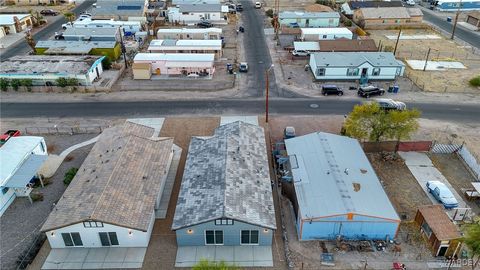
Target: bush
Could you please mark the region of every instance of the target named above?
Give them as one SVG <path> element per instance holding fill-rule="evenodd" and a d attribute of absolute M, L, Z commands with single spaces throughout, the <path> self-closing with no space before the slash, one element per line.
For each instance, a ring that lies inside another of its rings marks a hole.
<path fill-rule="evenodd" d="M 77 78 L 67 78 L 67 86 L 78 86 L 79 83 Z"/>
<path fill-rule="evenodd" d="M 56 85 L 60 87 L 66 87 L 68 85 L 67 80 L 68 79 L 64 78 L 60 77 L 62 78 L 57 78 L 56 81 Z"/>
<path fill-rule="evenodd" d="M 266 16 L 267 16 L 271 18 L 273 18 L 274 12 L 272 9 L 269 9 L 265 12 Z"/>
<path fill-rule="evenodd" d="M 32 192 L 30 196 L 32 200 L 32 201 L 36 202 L 34 201 L 43 201 L 44 197 L 43 193 L 37 192 L 39 193 L 35 192 L 35 193 Z"/>
<path fill-rule="evenodd" d="M 317 4 L 329 6 L 331 3 L 331 1 L 327 0 L 316 0 L 315 3 Z"/>
<path fill-rule="evenodd" d="M 12 79 L 10 83 L 11 87 L 16 91 L 18 91 L 19 88 L 21 84 L 19 79 Z"/>
<path fill-rule="evenodd" d="M 469 81 L 469 83 L 470 85 L 476 87 L 480 87 L 480 76 L 478 76 L 473 78 Z"/>
<path fill-rule="evenodd" d="M 22 86 L 24 86 L 28 92 L 31 92 L 32 90 L 33 83 L 32 79 L 22 79 L 20 82 Z"/>
<path fill-rule="evenodd" d="M 71 167 L 65 174 L 64 179 L 64 181 L 63 179 L 64 184 L 68 186 L 69 185 L 76 174 L 78 170 L 78 168 Z"/>
<path fill-rule="evenodd" d="M 102 66 L 104 70 L 108 70 L 111 69 L 112 65 L 112 62 L 108 56 L 104 56 L 106 57 L 102 60 Z"/>
<path fill-rule="evenodd" d="M 8 79 L 4 78 L 0 78 L 0 89 L 3 91 L 7 91 L 8 87 L 10 83 Z"/>
<path fill-rule="evenodd" d="M 344 26 L 349 27 L 353 26 L 352 25 L 352 21 L 348 20 L 347 19 L 344 23 Z"/>

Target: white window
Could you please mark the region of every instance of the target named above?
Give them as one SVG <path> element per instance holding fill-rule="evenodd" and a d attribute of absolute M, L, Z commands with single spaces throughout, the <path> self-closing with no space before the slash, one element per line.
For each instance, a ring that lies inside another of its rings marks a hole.
<path fill-rule="evenodd" d="M 83 224 L 85 228 L 89 228 L 104 227 L 103 222 L 90 221 L 87 221 L 83 222 Z"/>
<path fill-rule="evenodd" d="M 325 39 L 327 38 L 327 35 L 323 35 L 322 38 Z"/>
<path fill-rule="evenodd" d="M 374 68 L 372 72 L 372 76 L 379 76 L 380 74 L 380 68 Z"/>
<path fill-rule="evenodd" d="M 223 231 L 221 230 L 206 230 L 205 233 L 205 244 L 208 245 L 223 245 L 224 241 L 223 240 Z"/>
<path fill-rule="evenodd" d="M 347 70 L 347 74 L 345 75 L 350 76 L 358 76 L 359 72 L 359 69 L 357 68 L 348 68 Z"/>
<path fill-rule="evenodd" d="M 317 68 L 316 73 L 317 76 L 325 76 L 325 68 Z"/>
<path fill-rule="evenodd" d="M 241 233 L 241 244 L 244 245 L 255 245 L 259 244 L 259 231 L 257 230 L 242 230 Z"/>
<path fill-rule="evenodd" d="M 62 238 L 64 242 L 65 246 L 69 247 L 70 246 L 83 246 L 83 242 L 82 242 L 80 234 L 77 232 L 74 232 L 70 233 L 61 233 Z"/>
<path fill-rule="evenodd" d="M 220 219 L 215 220 L 215 225 L 233 225 L 234 223 L 235 222 L 231 219 L 224 218 Z"/>
<path fill-rule="evenodd" d="M 102 246 L 108 246 L 119 245 L 119 244 L 116 232 L 99 232 L 99 235 Z"/>

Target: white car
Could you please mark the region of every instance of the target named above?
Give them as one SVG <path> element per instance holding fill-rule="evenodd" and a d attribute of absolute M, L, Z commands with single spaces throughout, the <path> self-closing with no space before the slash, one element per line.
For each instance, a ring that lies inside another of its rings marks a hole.
<path fill-rule="evenodd" d="M 198 78 L 201 76 L 196 72 L 192 72 L 188 74 L 187 77 L 192 78 Z"/>
<path fill-rule="evenodd" d="M 435 199 L 442 203 L 446 209 L 449 209 L 458 207 L 458 202 L 451 191 L 449 189 L 445 184 L 439 181 L 428 181 L 426 185 L 429 192 L 430 193 L 435 197 Z"/>
<path fill-rule="evenodd" d="M 262 6 L 262 4 L 261 3 L 257 1 L 256 3 L 255 1 L 255 7 L 256 9 L 260 9 Z"/>
<path fill-rule="evenodd" d="M 374 100 L 374 101 L 379 104 L 380 108 L 387 110 L 405 110 L 406 108 L 406 104 L 403 102 L 385 98 L 378 98 Z"/>
<path fill-rule="evenodd" d="M 416 4 L 414 0 L 407 0 L 406 3 L 406 4 L 410 6 L 414 6 Z"/>
<path fill-rule="evenodd" d="M 309 56 L 310 54 L 310 52 L 305 50 L 293 50 L 292 53 L 294 56 Z"/>

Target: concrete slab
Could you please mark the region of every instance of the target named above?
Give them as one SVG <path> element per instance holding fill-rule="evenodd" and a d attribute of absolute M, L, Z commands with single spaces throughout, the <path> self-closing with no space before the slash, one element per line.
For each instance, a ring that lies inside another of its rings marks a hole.
<path fill-rule="evenodd" d="M 159 208 L 155 210 L 155 217 L 158 219 L 165 219 L 167 214 L 168 207 L 176 176 L 177 171 L 180 161 L 182 149 L 176 145 L 173 146 L 174 154 L 166 180 L 161 197 L 160 202 Z"/>
<path fill-rule="evenodd" d="M 193 246 L 186 246 L 182 247 L 178 247 L 177 250 L 175 266 L 178 267 L 187 267 L 192 266 L 195 264 L 196 260 L 195 261 L 197 247 Z"/>
<path fill-rule="evenodd" d="M 191 267 L 203 258 L 206 258 L 212 261 L 224 261 L 242 267 L 250 267 L 254 266 L 261 267 L 273 267 L 273 261 L 272 248 L 269 246 L 249 246 L 188 246 L 178 247 L 176 256 L 175 267 Z"/>
<path fill-rule="evenodd" d="M 128 269 L 138 269 L 142 268 L 143 262 L 124 262 L 121 267 L 121 268 Z"/>
<path fill-rule="evenodd" d="M 105 263 L 112 262 L 123 262 L 126 256 L 127 252 L 127 248 L 120 248 L 114 247 L 116 248 L 111 248 L 109 249 L 104 261 Z"/>
<path fill-rule="evenodd" d="M 88 263 L 83 263 L 81 270 L 82 269 L 101 269 L 103 265 L 103 262 L 92 262 L 90 263 L 86 262 Z"/>
<path fill-rule="evenodd" d="M 108 250 L 101 248 L 103 249 L 90 249 L 88 254 L 85 259 L 85 261 L 93 263 L 103 263 L 108 252 Z"/>
<path fill-rule="evenodd" d="M 104 262 L 102 266 L 102 269 L 117 269 L 122 268 L 123 262 Z"/>
<path fill-rule="evenodd" d="M 246 123 L 249 123 L 254 125 L 258 125 L 258 116 L 222 116 L 220 121 L 220 125 L 223 125 L 237 121 L 242 121 Z"/>
<path fill-rule="evenodd" d="M 398 152 L 401 157 L 405 160 L 405 164 L 408 166 L 426 166 L 433 167 L 433 164 L 430 159 L 425 153 L 417 152 Z"/>
<path fill-rule="evenodd" d="M 461 62 L 453 61 L 427 61 L 427 64 L 425 68 L 425 60 L 406 60 L 406 61 L 411 68 L 415 70 L 423 70 L 424 68 L 429 71 L 445 71 L 449 69 L 466 69 L 466 68 Z"/>
<path fill-rule="evenodd" d="M 41 269 L 43 270 L 56 269 L 60 269 L 59 266 L 60 268 L 60 263 L 48 262 L 47 260 L 43 265 Z"/>
<path fill-rule="evenodd" d="M 441 39 L 441 37 L 437 35 L 401 35 L 399 39 L 402 40 L 418 40 L 435 39 Z M 396 40 L 398 37 L 398 35 L 385 35 L 386 38 L 392 40 Z"/>
<path fill-rule="evenodd" d="M 272 248 L 269 246 L 254 246 L 253 249 L 253 253 L 254 257 L 253 262 L 253 266 L 262 267 L 273 267 L 273 261 Z"/>
<path fill-rule="evenodd" d="M 458 22 L 458 24 L 468 29 L 473 31 L 477 31 L 477 27 L 466 22 Z"/>
<path fill-rule="evenodd" d="M 216 250 L 215 259 L 220 261 L 233 262 L 234 260 L 234 247 L 232 246 L 224 246 L 221 248 L 217 248 Z"/>
<path fill-rule="evenodd" d="M 215 246 L 202 246 L 201 248 L 197 248 L 196 253 L 195 259 L 196 261 L 200 261 L 201 259 L 205 259 L 213 261 L 214 259 L 215 261 Z"/>
<path fill-rule="evenodd" d="M 52 253 L 51 251 L 46 260 L 46 261 L 54 263 L 59 262 L 63 262 L 68 255 L 69 253 L 69 249 L 52 249 Z"/>
<path fill-rule="evenodd" d="M 82 267 L 83 263 L 81 262 L 66 262 L 61 264 L 59 269 L 82 269 Z"/>
<path fill-rule="evenodd" d="M 235 246 L 234 253 L 235 258 L 234 256 L 236 262 L 240 263 L 241 266 L 248 266 L 244 264 L 241 263 L 250 263 L 253 264 L 254 257 L 253 252 L 253 250 L 254 246 Z"/>
<path fill-rule="evenodd" d="M 88 254 L 89 250 L 88 249 L 78 248 L 69 248 L 70 251 L 66 258 L 64 262 L 75 263 L 83 263 Z"/>
<path fill-rule="evenodd" d="M 124 263 L 142 263 L 145 255 L 146 253 L 147 248 L 128 248 L 124 259 Z"/>

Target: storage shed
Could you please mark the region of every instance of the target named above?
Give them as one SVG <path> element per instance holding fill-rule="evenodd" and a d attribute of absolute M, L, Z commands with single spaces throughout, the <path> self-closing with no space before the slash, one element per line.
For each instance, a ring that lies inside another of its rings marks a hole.
<path fill-rule="evenodd" d="M 452 256 L 460 242 L 461 236 L 457 227 L 450 219 L 441 205 L 429 205 L 427 206 L 423 206 L 418 209 L 415 219 L 415 223 L 419 226 L 421 234 L 426 240 L 433 256 Z"/>
<path fill-rule="evenodd" d="M 356 139 L 322 132 L 318 132 L 285 140 L 286 149 L 288 154 L 292 177 L 292 183 L 294 191 L 292 201 L 295 214 L 297 231 L 299 240 L 314 240 L 321 239 L 332 240 L 340 236 L 346 239 L 358 240 L 365 239 L 392 239 L 396 236 L 400 220 L 359 143 Z"/>
<path fill-rule="evenodd" d="M 133 77 L 135 79 L 140 79 L 149 80 L 151 77 L 152 73 L 151 68 L 151 64 L 149 63 L 133 63 L 132 67 Z"/>

